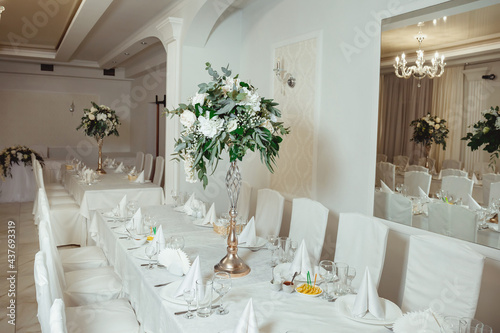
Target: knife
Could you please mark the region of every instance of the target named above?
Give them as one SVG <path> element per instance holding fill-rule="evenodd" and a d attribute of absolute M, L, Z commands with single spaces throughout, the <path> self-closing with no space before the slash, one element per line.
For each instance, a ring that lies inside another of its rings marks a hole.
<path fill-rule="evenodd" d="M 176 281 L 172 281 L 170 282 L 169 282 L 161 284 L 154 285 L 154 287 L 160 287 L 165 286 L 174 282 Z"/>
<path fill-rule="evenodd" d="M 174 315 L 180 315 L 185 314 L 189 311 L 182 311 L 178 312 L 175 312 Z M 215 305 L 211 307 L 211 309 L 215 309 L 221 306 L 219 305 Z M 198 309 L 194 309 L 194 310 L 191 311 L 193 312 L 197 310 Z"/>

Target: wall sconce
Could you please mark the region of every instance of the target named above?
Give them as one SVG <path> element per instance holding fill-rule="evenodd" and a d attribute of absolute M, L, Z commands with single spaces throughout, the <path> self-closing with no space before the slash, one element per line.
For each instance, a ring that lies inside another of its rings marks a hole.
<path fill-rule="evenodd" d="M 290 88 L 294 88 L 296 83 L 296 80 L 291 73 L 289 73 L 283 69 L 281 67 L 281 63 L 279 58 L 278 58 L 276 63 L 276 67 L 272 70 L 275 72 L 277 79 L 284 84 L 286 83 Z"/>
<path fill-rule="evenodd" d="M 74 101 L 72 101 L 71 106 L 70 104 L 69 110 L 71 113 L 72 114 L 74 113 L 75 109 Z"/>

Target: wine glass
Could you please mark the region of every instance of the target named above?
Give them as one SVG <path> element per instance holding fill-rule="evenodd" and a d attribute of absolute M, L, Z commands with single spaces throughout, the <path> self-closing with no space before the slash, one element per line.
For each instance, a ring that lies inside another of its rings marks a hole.
<path fill-rule="evenodd" d="M 183 236 L 171 236 L 167 241 L 166 245 L 167 247 L 167 248 L 183 250 L 183 249 L 185 245 L 185 241 Z"/>
<path fill-rule="evenodd" d="M 148 269 L 153 269 L 152 261 L 152 257 L 156 254 L 157 250 L 156 251 L 156 246 L 148 245 L 145 249 L 145 253 L 146 255 L 149 259 L 149 264 L 147 268 Z"/>
<path fill-rule="evenodd" d="M 321 260 L 319 266 L 319 276 L 322 278 L 324 282 L 325 288 L 324 292 L 322 296 L 323 299 L 328 299 L 329 297 L 328 292 L 327 294 L 328 284 L 330 282 L 332 282 L 335 275 L 335 266 L 333 261 L 329 260 Z"/>
<path fill-rule="evenodd" d="M 137 205 L 137 201 L 135 200 L 129 200 L 127 204 L 128 214 L 129 216 L 133 216 L 136 211 Z"/>
<path fill-rule="evenodd" d="M 288 260 L 291 262 L 294 260 L 295 254 L 298 247 L 298 242 L 296 241 L 290 240 L 290 244 L 288 256 Z"/>
<path fill-rule="evenodd" d="M 403 185 L 404 184 L 398 183 L 395 188 L 395 189 L 397 193 L 401 193 Z"/>
<path fill-rule="evenodd" d="M 269 250 L 271 250 L 271 262 L 270 260 L 271 267 L 275 267 L 276 266 L 278 262 L 278 258 L 276 255 L 276 251 L 280 246 L 280 240 L 278 236 L 276 235 L 268 235 L 267 237 Z"/>
<path fill-rule="evenodd" d="M 184 316 L 185 318 L 190 319 L 194 318 L 194 315 L 192 311 L 191 310 L 191 303 L 194 301 L 196 292 L 195 293 L 195 289 L 184 289 L 183 294 L 184 299 L 188 305 L 188 311 Z"/>
<path fill-rule="evenodd" d="M 178 206 L 179 192 L 176 190 L 171 190 L 171 194 L 172 198 L 174 201 L 174 207 L 178 207 L 179 205 Z"/>
<path fill-rule="evenodd" d="M 356 276 L 356 270 L 354 267 L 350 266 L 349 266 L 347 270 L 347 280 L 348 292 L 352 294 L 354 293 L 354 289 L 352 287 L 352 282 L 353 280 Z"/>
<path fill-rule="evenodd" d="M 227 294 L 231 288 L 231 277 L 229 273 L 225 272 L 217 272 L 214 274 L 213 281 L 213 289 L 221 296 L 220 305 L 216 312 L 217 314 L 222 315 L 229 313 L 229 311 L 223 307 L 223 298 L 225 294 Z"/>

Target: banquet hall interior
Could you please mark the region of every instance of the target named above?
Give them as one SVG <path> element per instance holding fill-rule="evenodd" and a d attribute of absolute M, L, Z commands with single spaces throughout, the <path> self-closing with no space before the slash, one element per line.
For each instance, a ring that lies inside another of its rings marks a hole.
<path fill-rule="evenodd" d="M 427 332 L 442 332 L 454 317 L 473 318 L 500 332 L 500 231 L 497 218 L 500 210 L 500 163 L 481 147 L 473 151 L 464 138 L 490 109 L 500 105 L 500 0 L 152 0 L 46 0 L 30 1 L 0 0 L 0 315 L 0 332 L 185 332 L 420 332 L 409 324 L 430 325 Z M 252 148 L 237 152 L 239 131 L 208 121 L 208 117 L 228 117 L 240 126 L 228 108 L 251 110 L 250 103 L 261 103 L 257 113 L 266 115 L 251 136 Z M 417 50 L 422 50 L 428 66 L 434 53 L 446 56 L 443 75 L 399 78 L 394 71 L 403 59 L 415 65 Z M 440 144 L 425 145 L 414 139 L 412 120 L 424 121 L 427 113 L 448 129 L 445 151 Z M 193 301 L 194 319 L 173 313 L 191 309 L 186 290 L 198 291 L 195 276 L 214 284 L 211 315 L 203 319 L 199 297 Z M 219 113 L 212 90 L 218 78 L 222 91 L 240 89 Z M 309 297 L 293 287 L 288 295 L 285 283 L 297 275 L 297 283 L 321 287 L 321 296 Z M 99 138 L 90 133 L 94 112 L 119 133 L 109 130 Z M 444 191 L 449 177 L 467 179 L 467 192 L 457 194 Z M 241 273 L 231 266 L 235 245 L 233 234 L 241 238 L 236 257 L 244 264 Z M 217 290 L 218 276 L 230 271 L 229 291 Z M 412 187 L 409 171 L 425 174 L 426 184 Z M 445 220 L 444 211 L 452 217 L 447 226 L 435 227 L 434 219 Z M 222 146 L 196 143 L 200 140 L 226 140 Z M 364 316 L 354 314 L 364 296 Z M 151 243 L 165 249 L 150 255 Z M 425 37 L 420 45 L 415 38 L 420 30 Z M 328 262 L 334 273 L 325 274 Z M 500 120 L 500 110 L 490 112 Z M 376 314 L 382 305 L 383 317 Z"/>

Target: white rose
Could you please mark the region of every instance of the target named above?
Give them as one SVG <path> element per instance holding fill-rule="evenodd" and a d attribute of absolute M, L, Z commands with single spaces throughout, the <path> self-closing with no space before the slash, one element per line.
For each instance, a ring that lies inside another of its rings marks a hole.
<path fill-rule="evenodd" d="M 417 123 L 417 128 L 420 128 L 421 127 L 421 123 Z"/>
<path fill-rule="evenodd" d="M 197 93 L 196 94 L 192 99 L 192 105 L 201 104 L 199 105 L 203 106 L 205 99 L 207 95 L 206 93 L 201 94 Z"/>
<path fill-rule="evenodd" d="M 230 132 L 234 131 L 235 130 L 238 128 L 238 124 L 236 119 L 234 119 L 232 120 L 227 123 L 227 131 Z"/>
<path fill-rule="evenodd" d="M 269 130 L 272 134 L 274 131 L 274 129 L 272 124 L 270 120 L 265 120 L 260 126 L 265 128 Z"/>
<path fill-rule="evenodd" d="M 195 114 L 192 112 L 188 110 L 186 110 L 181 114 L 180 119 L 180 121 L 182 125 L 188 128 L 191 128 L 197 119 Z"/>
<path fill-rule="evenodd" d="M 90 113 L 88 116 L 89 119 L 91 120 L 95 120 L 95 117 L 93 113 Z"/>
<path fill-rule="evenodd" d="M 101 113 L 97 115 L 97 120 L 101 121 L 99 120 L 105 121 L 107 118 L 106 114 L 102 113 Z"/>
<path fill-rule="evenodd" d="M 208 119 L 202 116 L 200 116 L 198 120 L 199 120 L 200 124 L 200 132 L 208 138 L 212 138 L 218 134 L 223 127 L 224 123 L 224 119 L 219 119 L 214 117 L 213 119 Z"/>
<path fill-rule="evenodd" d="M 110 114 L 109 112 L 107 115 L 108 118 L 111 118 L 112 116 L 111 112 Z"/>
<path fill-rule="evenodd" d="M 436 117 L 435 121 L 436 123 L 440 123 L 441 121 L 442 120 L 438 117 Z"/>
<path fill-rule="evenodd" d="M 428 123 L 430 126 L 434 126 L 436 124 L 432 121 L 428 121 Z"/>
<path fill-rule="evenodd" d="M 104 105 L 103 105 L 98 106 L 102 109 L 106 110 L 107 108 L 108 110 L 108 107 Z"/>
<path fill-rule="evenodd" d="M 23 154 L 19 152 L 17 154 L 17 158 L 18 160 L 22 160 L 23 156 Z"/>
<path fill-rule="evenodd" d="M 433 127 L 437 130 L 441 127 L 439 126 L 441 125 L 437 124 Z"/>
<path fill-rule="evenodd" d="M 90 110 L 91 113 L 93 113 L 97 111 L 98 111 L 93 105 Z"/>
<path fill-rule="evenodd" d="M 270 120 L 273 122 L 277 122 L 278 120 L 278 118 L 273 114 L 270 115 Z"/>

